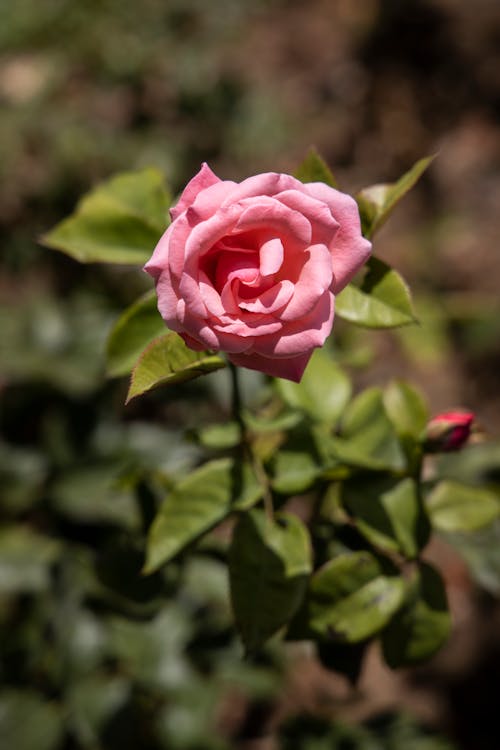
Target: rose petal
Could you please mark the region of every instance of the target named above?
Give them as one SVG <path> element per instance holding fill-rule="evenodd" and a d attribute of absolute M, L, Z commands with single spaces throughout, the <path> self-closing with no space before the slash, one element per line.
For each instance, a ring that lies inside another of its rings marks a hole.
<path fill-rule="evenodd" d="M 254 315 L 250 315 L 242 319 L 220 324 L 214 322 L 213 327 L 215 331 L 220 331 L 244 337 L 253 336 L 260 337 L 276 333 L 282 330 L 283 326 L 281 322 L 274 320 L 269 316 L 265 315 L 260 316 Z"/>
<path fill-rule="evenodd" d="M 223 306 L 220 295 L 211 283 L 208 277 L 200 270 L 199 282 L 198 282 L 202 299 L 206 307 L 208 313 L 217 317 L 224 314 L 229 311 Z"/>
<path fill-rule="evenodd" d="M 256 196 L 272 196 L 280 192 L 291 189 L 299 189 L 303 185 L 296 179 L 289 175 L 276 173 L 264 173 L 247 178 L 237 185 L 226 198 L 223 205 L 227 205 L 248 198 L 253 198 Z"/>
<path fill-rule="evenodd" d="M 287 251 L 292 250 L 294 243 L 303 248 L 311 243 L 311 225 L 307 218 L 297 211 L 291 209 L 273 198 L 265 196 L 260 196 L 252 200 L 242 201 L 238 204 L 240 208 L 240 214 L 236 227 L 236 231 L 247 231 L 259 228 L 263 229 L 267 232 L 276 230 L 286 242 Z"/>
<path fill-rule="evenodd" d="M 173 222 L 176 219 L 192 204 L 199 192 L 221 181 L 213 172 L 204 161 L 201 166 L 200 170 L 188 183 L 182 193 L 176 205 L 170 209 L 170 214 Z"/>
<path fill-rule="evenodd" d="M 273 359 L 259 355 L 255 353 L 243 354 L 232 354 L 228 357 L 234 365 L 240 366 L 259 371 L 270 376 L 284 378 L 299 383 L 313 351 L 307 353 L 285 359 Z"/>
<path fill-rule="evenodd" d="M 294 285 L 291 281 L 285 280 L 274 285 L 252 300 L 241 300 L 237 303 L 241 309 L 251 312 L 261 314 L 269 314 L 274 313 L 280 309 L 289 302 L 294 292 Z"/>
<path fill-rule="evenodd" d="M 330 288 L 333 281 L 332 263 L 330 251 L 323 245 L 312 245 L 304 254 L 306 260 L 295 283 L 294 295 L 287 306 L 280 315 L 281 320 L 287 321 L 302 319 L 310 313 L 326 290 Z"/>
<path fill-rule="evenodd" d="M 333 291 L 337 294 L 345 287 L 370 256 L 371 248 L 371 243 L 362 237 L 360 224 L 359 211 L 355 200 L 350 196 L 332 188 L 323 183 L 310 183 L 303 185 L 305 192 L 315 198 L 326 203 L 330 208 L 333 215 L 340 226 L 331 246 L 335 283 Z"/>
<path fill-rule="evenodd" d="M 289 207 L 305 215 L 311 223 L 312 231 L 312 244 L 324 244 L 329 248 L 339 228 L 339 224 L 332 215 L 332 213 L 328 205 L 298 190 L 288 190 L 273 196 L 278 200 Z"/>
<path fill-rule="evenodd" d="M 330 291 L 326 291 L 311 312 L 303 319 L 284 324 L 279 336 L 272 336 L 256 339 L 254 350 L 264 356 L 283 358 L 303 354 L 312 349 L 323 345 L 332 328 L 334 311 L 334 298 Z"/>
<path fill-rule="evenodd" d="M 194 226 L 201 221 L 210 218 L 220 207 L 224 200 L 236 186 L 237 183 L 230 181 L 220 181 L 203 189 L 197 194 L 192 204 L 187 209 L 187 218 L 190 224 Z"/>
<path fill-rule="evenodd" d="M 265 242 L 261 245 L 259 253 L 260 261 L 260 271 L 261 275 L 265 276 L 274 274 L 278 272 L 283 262 L 284 252 L 283 244 L 279 238 L 274 238 Z"/>

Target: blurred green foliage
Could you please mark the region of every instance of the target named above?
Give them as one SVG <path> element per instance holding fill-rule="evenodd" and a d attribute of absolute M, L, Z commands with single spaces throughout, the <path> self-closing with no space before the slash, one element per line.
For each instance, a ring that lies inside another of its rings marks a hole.
<path fill-rule="evenodd" d="M 115 171 L 157 165 L 177 191 L 203 159 L 218 160 L 235 176 L 286 161 L 295 138 L 310 139 L 310 123 L 318 125 L 318 139 L 335 141 L 332 150 L 345 164 L 344 149 L 354 156 L 356 134 L 367 138 L 357 148 L 376 173 L 385 150 L 394 133 L 367 98 L 363 106 L 386 135 L 381 147 L 369 124 L 353 126 L 345 114 L 357 107 L 368 87 L 358 60 L 346 57 L 342 65 L 317 78 L 315 93 L 293 102 L 294 87 L 284 97 L 280 79 L 259 86 L 247 76 L 255 61 L 234 56 L 254 26 L 272 27 L 301 4 L 284 0 L 147 0 L 141 3 L 113 0 L 6 0 L 0 4 L 0 237 L 2 244 L 0 278 L 0 643 L 0 746 L 22 750 L 92 750 L 232 747 L 261 732 L 283 691 L 284 665 L 273 647 L 253 663 L 244 662 L 230 626 L 228 583 L 217 537 L 188 558 L 182 557 L 148 578 L 141 577 L 145 532 L 167 488 L 200 460 L 201 451 L 220 449 L 216 422 L 228 413 L 226 373 L 209 377 L 210 382 L 189 384 L 123 409 L 126 385 L 104 380 L 105 341 L 119 311 L 148 288 L 137 270 L 85 267 L 36 247 L 35 240 L 70 211 L 87 188 Z M 425 360 L 440 370 L 457 350 L 465 356 L 471 376 L 488 385 L 482 373 L 497 372 L 498 302 L 495 294 L 442 296 L 441 289 L 454 284 L 447 262 L 425 253 L 414 254 L 423 281 L 416 305 L 422 325 L 396 335 L 415 369 Z M 452 746 L 409 719 L 390 716 L 354 727 L 305 715 L 284 722 L 279 743 L 289 748 L 322 748 L 446 750 Z M 475 532 L 447 531 L 445 536 L 467 560 L 480 585 L 497 597 L 500 591 L 499 530 L 497 522 Z M 497 444 L 475 446 L 439 462 L 443 477 L 498 492 L 500 458 Z M 361 369 L 377 361 L 378 349 L 364 333 L 338 325 L 337 359 Z M 442 117 L 446 124 L 465 94 L 458 84 L 469 75 L 453 76 L 453 86 L 428 86 L 432 104 L 422 121 Z M 317 462 L 275 465 L 273 480 L 278 491 L 309 488 L 319 474 Z M 395 150 L 408 163 L 409 139 L 422 151 L 425 132 L 415 110 L 393 109 L 403 123 Z M 313 417 L 319 412 L 306 389 L 299 394 L 281 392 L 282 399 Z M 312 44 L 301 55 L 303 29 L 283 24 L 292 52 L 303 66 Z M 356 40 L 373 24 L 373 40 L 384 26 L 351 9 Z M 434 253 L 437 235 L 448 229 L 424 225 L 420 239 Z M 262 429 L 259 440 L 263 457 L 271 452 L 273 438 Z M 385 28 L 390 28 L 397 4 L 383 3 Z M 244 389 L 255 396 L 262 382 L 250 372 Z M 385 108 L 399 85 L 391 79 L 381 105 Z M 452 106 L 442 114 L 443 92 L 454 90 Z M 296 418 L 285 413 L 277 430 L 290 427 Z M 485 35 L 478 53 L 487 62 L 488 44 Z M 296 460 L 297 443 L 285 446 Z M 441 37 L 440 47 L 451 60 L 450 50 Z M 208 432 L 193 439 L 202 422 Z M 347 136 L 332 126 L 344 123 Z M 178 425 L 192 428 L 188 438 Z"/>

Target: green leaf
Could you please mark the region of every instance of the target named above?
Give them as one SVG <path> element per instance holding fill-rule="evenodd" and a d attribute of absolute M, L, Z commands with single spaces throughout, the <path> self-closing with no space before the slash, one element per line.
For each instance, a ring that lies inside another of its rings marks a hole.
<path fill-rule="evenodd" d="M 498 598 L 500 594 L 500 518 L 496 518 L 492 523 L 475 531 L 448 533 L 444 534 L 446 541 L 455 549 L 465 561 L 469 572 L 481 587 Z"/>
<path fill-rule="evenodd" d="M 144 295 L 124 311 L 111 330 L 107 345 L 107 372 L 111 377 L 129 374 L 141 353 L 152 340 L 165 332 L 165 324 L 158 311 L 156 292 L 152 290 Z"/>
<path fill-rule="evenodd" d="M 171 559 L 186 546 L 208 531 L 229 515 L 230 511 L 248 509 L 262 496 L 262 489 L 249 466 L 228 457 L 205 464 L 176 485 L 164 501 L 149 531 L 146 556 L 145 572 L 149 574 Z"/>
<path fill-rule="evenodd" d="M 352 390 L 350 380 L 343 370 L 337 365 L 325 351 L 317 349 L 314 353 L 299 384 L 283 379 L 276 379 L 276 386 L 280 395 L 287 405 L 307 413 L 314 421 L 327 422 L 335 426 L 350 398 Z"/>
<path fill-rule="evenodd" d="M 383 403 L 383 395 L 381 389 L 374 387 L 366 390 L 357 396 L 349 405 L 343 417 L 340 437 L 330 439 L 330 447 L 333 454 L 337 459 L 353 466 L 378 470 L 393 470 L 398 471 L 404 469 L 406 465 L 405 455 L 391 423 L 386 414 Z"/>
<path fill-rule="evenodd" d="M 162 173 L 155 169 L 150 168 L 136 172 L 124 173 L 114 177 L 94 189 L 80 201 L 74 213 L 41 238 L 42 243 L 67 254 L 81 262 L 98 262 L 128 264 L 143 264 L 151 255 L 155 246 L 168 225 L 168 208 L 171 200 L 165 188 Z"/>
<path fill-rule="evenodd" d="M 364 236 L 370 239 L 388 218 L 400 200 L 416 183 L 434 159 L 434 155 L 420 160 L 395 183 L 373 185 L 360 191 L 356 198 L 360 212 Z"/>
<path fill-rule="evenodd" d="M 225 367 L 226 363 L 222 357 L 206 352 L 194 351 L 187 347 L 182 338 L 177 333 L 168 333 L 155 339 L 142 353 L 133 370 L 126 402 L 127 404 L 134 398 L 158 386 L 184 382 Z"/>
<path fill-rule="evenodd" d="M 438 483 L 426 499 L 426 504 L 433 527 L 440 531 L 447 532 L 467 532 L 477 530 L 493 522 L 500 514 L 500 498 L 497 492 L 484 488 L 470 486 L 451 480 L 445 480 Z"/>
<path fill-rule="evenodd" d="M 315 456 L 306 450 L 294 450 L 291 445 L 290 449 L 284 448 L 280 449 L 276 454 L 273 462 L 273 472 L 272 487 L 277 492 L 286 495 L 300 494 L 311 488 L 322 472 L 321 468 L 315 459 Z"/>
<path fill-rule="evenodd" d="M 349 284 L 336 298 L 335 310 L 338 316 L 355 324 L 369 328 L 392 328 L 416 323 L 409 288 L 399 273 L 382 261 L 372 256 L 367 264 L 367 272 L 360 286 Z"/>
<path fill-rule="evenodd" d="M 337 182 L 329 167 L 319 154 L 315 148 L 311 146 L 305 158 L 298 168 L 294 171 L 294 176 L 303 183 L 316 182 L 322 182 L 334 188 L 338 187 Z"/>
<path fill-rule="evenodd" d="M 405 583 L 400 577 L 382 575 L 380 567 L 375 557 L 367 552 L 343 553 L 330 561 L 316 572 L 310 583 L 308 603 L 309 628 L 318 636 L 353 643 L 369 638 L 382 629 L 401 605 L 404 599 Z"/>
<path fill-rule="evenodd" d="M 241 429 L 239 424 L 235 422 L 225 422 L 227 423 L 209 425 L 196 431 L 195 435 L 200 444 L 207 448 L 217 450 L 221 450 L 236 447 L 241 441 Z"/>
<path fill-rule="evenodd" d="M 342 501 L 349 513 L 353 515 L 357 528 L 370 542 L 381 549 L 400 552 L 410 559 L 416 557 L 419 551 L 428 541 L 428 522 L 420 504 L 415 481 L 409 478 L 398 480 L 382 477 L 371 477 L 369 481 L 361 478 L 349 480 L 343 484 Z"/>
<path fill-rule="evenodd" d="M 402 437 L 410 437 L 418 439 L 425 428 L 428 418 L 428 410 L 422 397 L 414 388 L 404 381 L 398 380 L 394 380 L 385 388 L 383 396 L 383 401 L 386 412 L 396 431 Z"/>
<path fill-rule="evenodd" d="M 402 609 L 398 611 L 382 634 L 382 644 L 385 661 L 392 668 L 410 666 L 432 656 L 448 639 L 451 628 L 451 618 L 448 608 L 445 588 L 441 577 L 437 571 L 427 563 L 422 563 L 409 587 L 407 600 Z"/>
<path fill-rule="evenodd" d="M 26 527 L 18 526 L 3 529 L 0 533 L 0 594 L 11 594 L 19 592 L 32 592 L 44 590 L 50 586 L 49 566 L 57 558 L 60 548 L 57 542 L 39 534 Z"/>
<path fill-rule="evenodd" d="M 56 750 L 61 747 L 62 737 L 64 730 L 63 713 L 58 703 L 46 701 L 39 695 L 31 690 L 7 690 L 0 694 L 0 744 L 2 748 L 16 750 Z"/>
<path fill-rule="evenodd" d="M 271 520 L 260 510 L 254 510 L 241 517 L 234 531 L 229 557 L 231 596 L 236 621 L 247 651 L 253 652 L 290 620 L 302 602 L 309 574 L 312 566 L 310 540 L 307 530 L 296 516 L 283 513 L 277 514 L 275 520 Z"/>

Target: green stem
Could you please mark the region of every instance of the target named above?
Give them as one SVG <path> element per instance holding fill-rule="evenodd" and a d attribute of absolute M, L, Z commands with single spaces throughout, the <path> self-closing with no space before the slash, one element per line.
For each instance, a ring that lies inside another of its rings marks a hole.
<path fill-rule="evenodd" d="M 240 429 L 240 435 L 242 443 L 246 442 L 245 437 L 245 427 L 242 415 L 242 400 L 239 379 L 238 368 L 233 363 L 229 362 L 229 367 L 231 376 L 232 390 L 232 400 L 231 407 L 233 419 L 236 421 Z"/>
<path fill-rule="evenodd" d="M 253 468 L 258 480 L 262 485 L 264 506 L 267 516 L 270 520 L 274 520 L 274 510 L 271 490 L 269 484 L 269 480 L 261 461 L 254 453 L 250 442 L 248 436 L 242 413 L 242 401 L 239 378 L 238 368 L 229 361 L 229 367 L 231 376 L 232 390 L 232 398 L 231 409 L 233 418 L 238 424 L 240 431 L 240 445 L 242 458 L 248 458 Z"/>

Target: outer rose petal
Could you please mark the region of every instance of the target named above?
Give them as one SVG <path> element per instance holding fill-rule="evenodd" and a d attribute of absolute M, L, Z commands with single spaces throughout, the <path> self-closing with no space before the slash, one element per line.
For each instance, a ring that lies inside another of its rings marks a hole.
<path fill-rule="evenodd" d="M 329 206 L 333 216 L 340 226 L 331 246 L 335 284 L 333 290 L 335 294 L 339 293 L 349 282 L 370 256 L 371 248 L 371 243 L 361 236 L 361 230 L 359 212 L 356 202 L 352 197 L 322 183 L 308 183 L 302 186 L 308 194 Z"/>
<path fill-rule="evenodd" d="M 274 359 L 262 356 L 254 353 L 250 354 L 233 354 L 229 356 L 229 360 L 236 365 L 259 371 L 273 377 L 281 377 L 296 382 L 300 382 L 305 369 L 314 350 L 296 357 L 284 359 Z"/>
<path fill-rule="evenodd" d="M 305 353 L 323 345 L 332 328 L 334 312 L 334 298 L 332 293 L 327 291 L 322 296 L 313 310 L 305 318 L 284 325 L 280 335 L 269 336 L 256 339 L 255 346 L 255 351 L 265 356 L 280 358 L 286 358 Z"/>
<path fill-rule="evenodd" d="M 172 222 L 191 205 L 196 197 L 201 191 L 210 186 L 221 181 L 212 171 L 204 161 L 200 170 L 189 182 L 184 189 L 176 205 L 170 209 L 170 213 Z"/>

